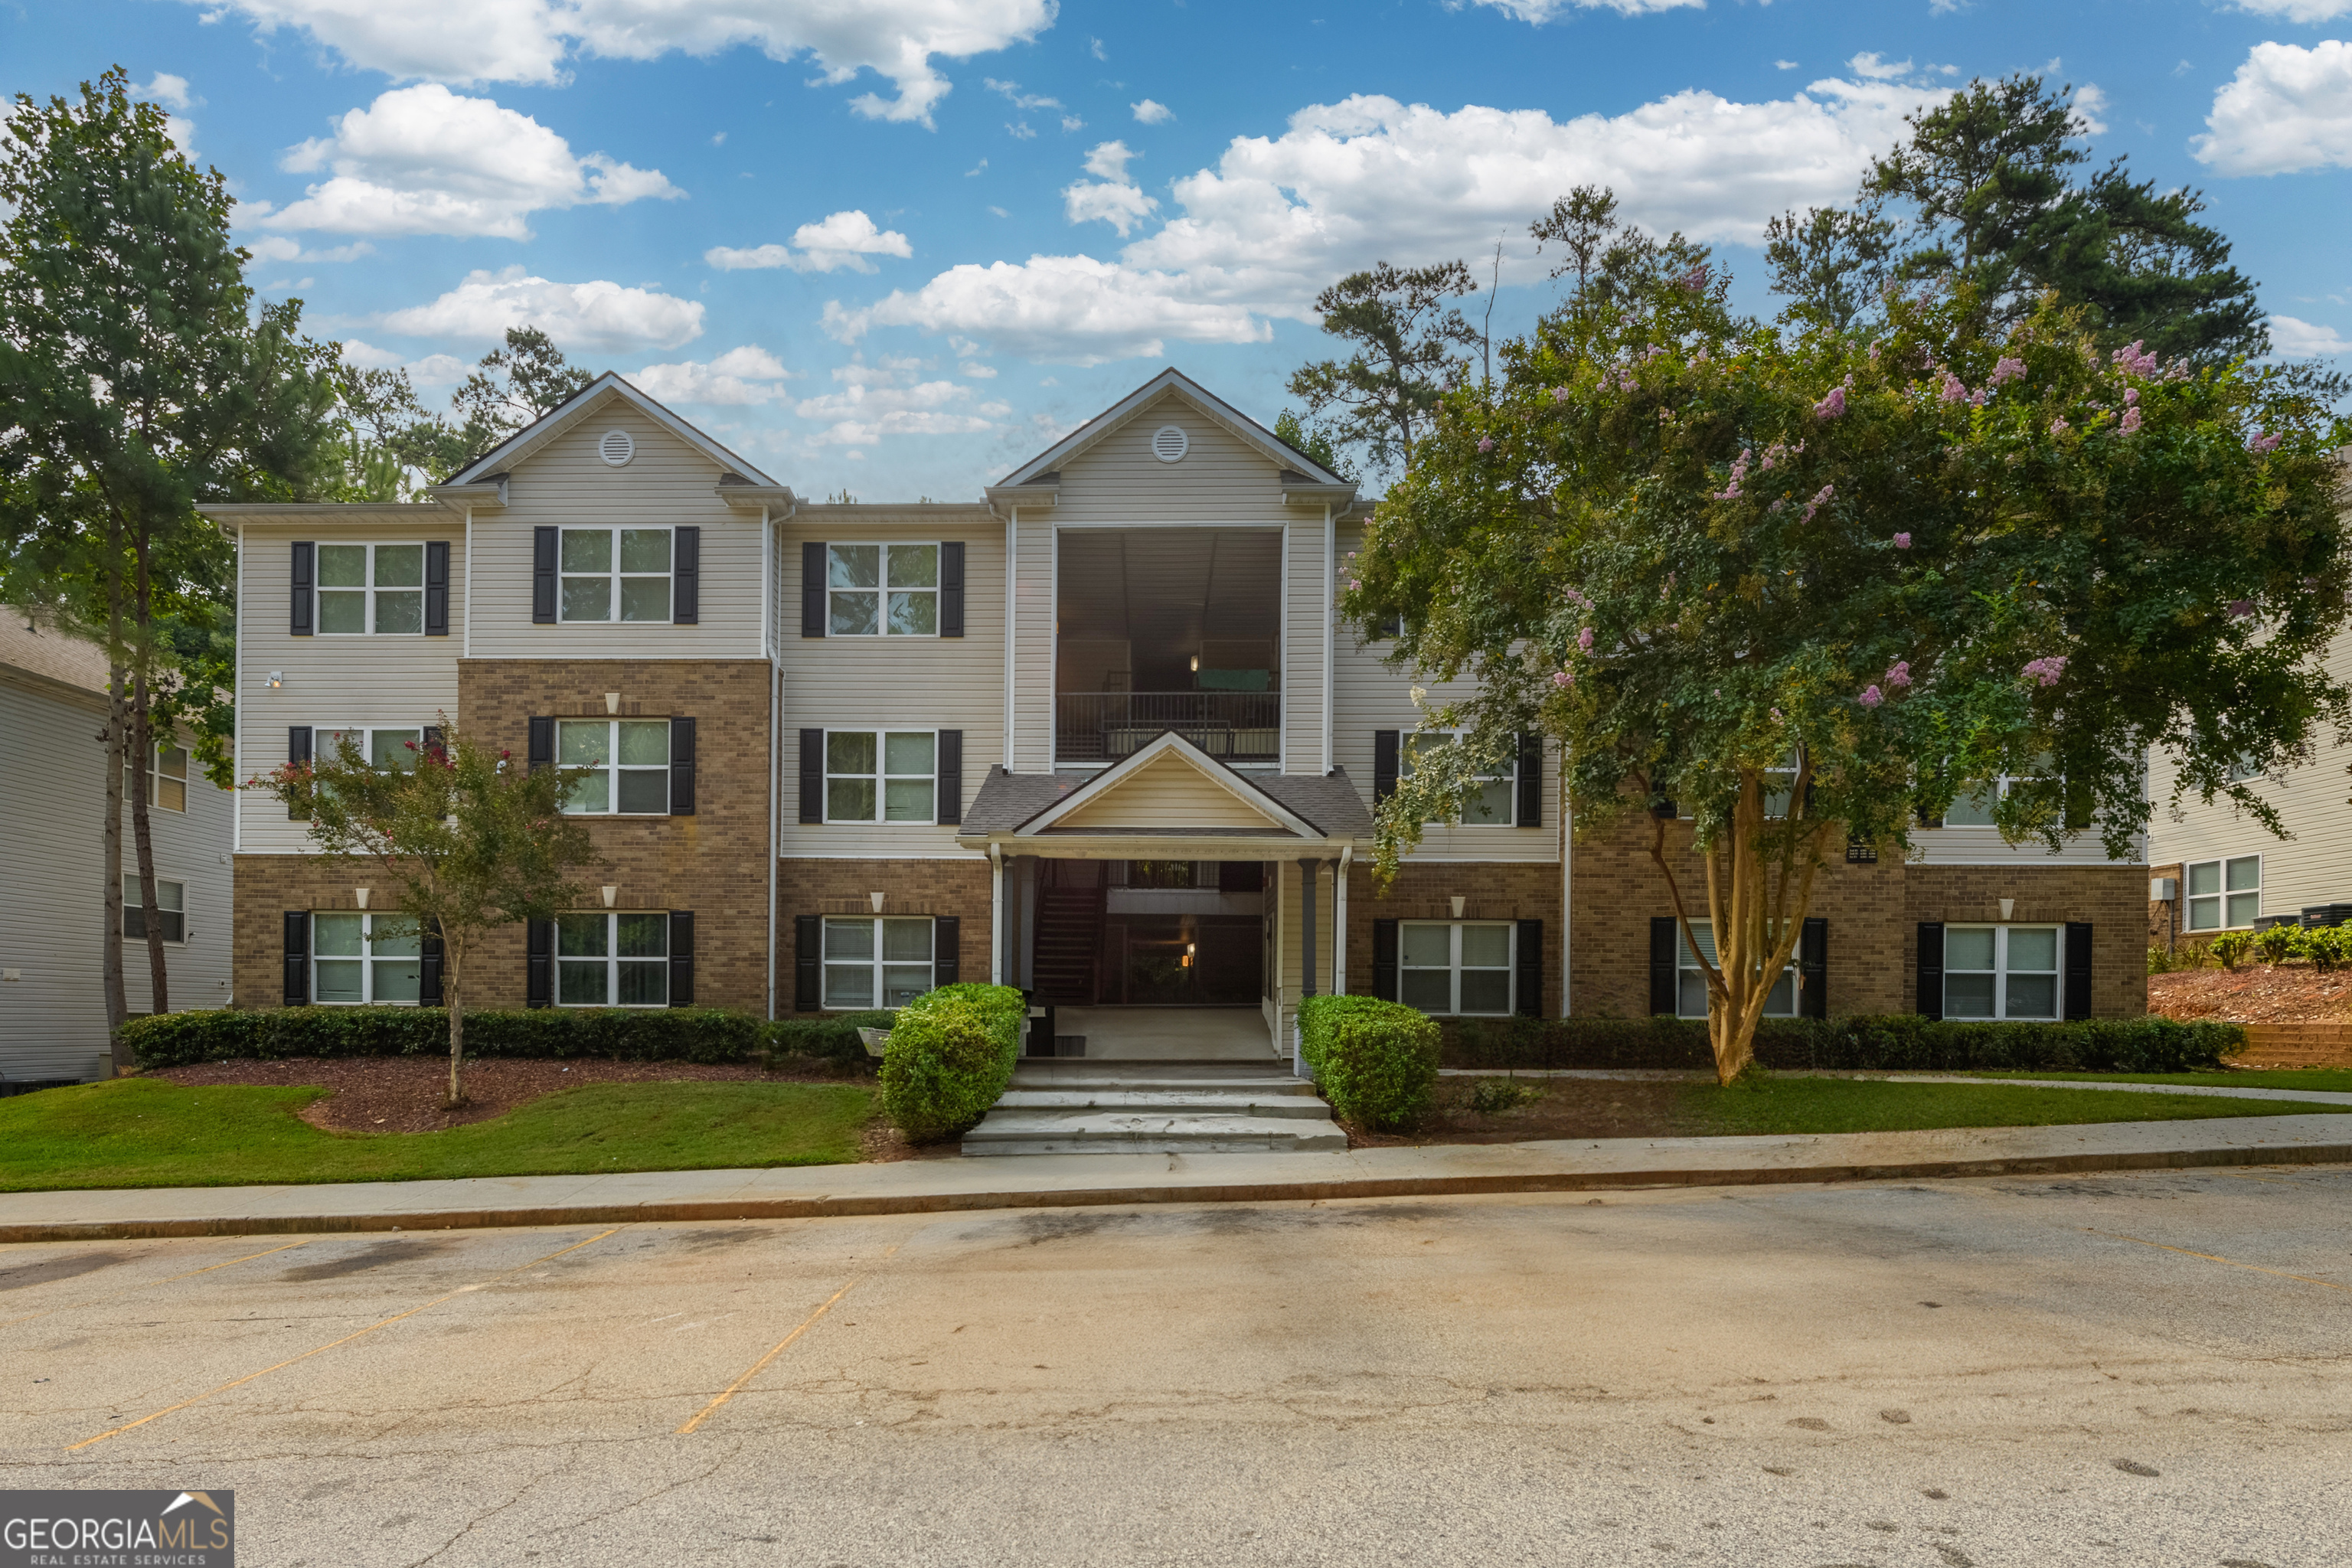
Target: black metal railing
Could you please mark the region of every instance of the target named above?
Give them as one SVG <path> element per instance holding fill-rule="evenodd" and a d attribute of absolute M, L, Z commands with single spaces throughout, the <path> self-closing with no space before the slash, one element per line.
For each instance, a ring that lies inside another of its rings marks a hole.
<path fill-rule="evenodd" d="M 1213 756 L 1227 762 L 1274 762 L 1280 756 L 1281 695 L 1275 692 L 1198 692 L 1065 693 L 1055 698 L 1055 760 L 1057 763 L 1115 763 L 1133 753 L 1161 732 L 1171 730 Z"/>

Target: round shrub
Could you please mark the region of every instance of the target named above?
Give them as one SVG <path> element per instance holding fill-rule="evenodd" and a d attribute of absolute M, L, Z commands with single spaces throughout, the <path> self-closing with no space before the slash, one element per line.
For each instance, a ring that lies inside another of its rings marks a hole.
<path fill-rule="evenodd" d="M 1017 1030 L 1002 1027 L 1001 1012 L 960 997 L 920 1005 L 928 997 L 900 1011 L 886 1046 L 880 1079 L 883 1109 L 893 1123 L 914 1143 L 930 1143 L 958 1136 L 979 1121 L 1009 1084 L 1015 1060 Z"/>
<path fill-rule="evenodd" d="M 1431 1109 L 1440 1063 L 1442 1033 L 1436 1022 L 1416 1009 L 1365 996 L 1332 995 L 1304 999 L 1299 1008 L 1301 1051 L 1319 1088 L 1339 1118 L 1376 1131 L 1402 1131 L 1418 1124 Z"/>

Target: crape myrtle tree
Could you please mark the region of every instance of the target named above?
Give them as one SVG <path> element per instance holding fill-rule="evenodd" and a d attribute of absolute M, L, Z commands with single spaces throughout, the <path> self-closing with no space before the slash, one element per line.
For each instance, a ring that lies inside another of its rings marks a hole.
<path fill-rule="evenodd" d="M 2351 432 L 2290 375 L 2095 347 L 2079 310 L 2045 300 L 2009 328 L 1992 328 L 1965 283 L 1946 298 L 1888 297 L 1868 337 L 1822 323 L 1777 329 L 1734 317 L 1725 279 L 1704 261 L 1651 270 L 1607 300 L 1570 301 L 1502 351 L 1499 384 L 1454 392 L 1348 567 L 1343 612 L 1365 625 L 1402 617 L 1396 659 L 1439 679 L 1475 677 L 1477 696 L 1424 714 L 1425 729 L 1465 728 L 1461 742 L 1427 747 L 1378 816 L 1382 871 L 1535 729 L 1560 742 L 1576 831 L 1588 838 L 1640 816 L 1686 942 L 1695 919 L 1711 920 L 1717 959 L 1703 962 L 1716 1070 L 1727 1083 L 1751 1061 L 1754 1028 L 1797 941 L 1823 864 L 1855 840 L 1897 854 L 1959 794 L 1992 792 L 1994 820 L 2011 842 L 2095 833 L 2112 858 L 2130 854 L 2149 816 L 2142 759 L 2160 746 L 2179 759 L 2175 798 L 2226 799 L 2276 829 L 2275 813 L 2239 778 L 2304 755 L 2320 731 L 2347 732 L 2347 694 L 2317 657 L 2342 623 L 2347 583 L 2334 450 Z M 1677 876 L 1668 828 L 1690 818 L 1704 886 Z"/>
<path fill-rule="evenodd" d="M 453 727 L 445 716 L 404 767 L 375 768 L 346 735 L 330 758 L 284 764 L 247 784 L 281 801 L 295 817 L 308 817 L 310 836 L 323 855 L 358 865 L 372 864 L 398 889 L 396 910 L 416 921 L 424 941 L 439 942 L 450 1046 L 447 1104 L 462 1104 L 463 991 L 468 956 L 487 931 L 500 925 L 553 918 L 576 900 L 583 889 L 567 874 L 597 859 L 586 829 L 562 808 L 587 770 L 520 767 L 506 751 L 487 749 Z"/>

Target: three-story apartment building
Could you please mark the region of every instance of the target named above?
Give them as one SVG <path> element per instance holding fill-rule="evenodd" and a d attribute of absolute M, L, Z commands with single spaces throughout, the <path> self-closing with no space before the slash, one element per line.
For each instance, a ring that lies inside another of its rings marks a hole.
<path fill-rule="evenodd" d="M 593 896 L 557 921 L 504 932 L 469 983 L 481 1005 L 726 1005 L 781 1015 L 888 1005 L 952 979 L 994 979 L 1115 1021 L 1119 1009 L 1200 1008 L 1259 1018 L 1273 1049 L 1300 996 L 1328 989 L 1381 994 L 1450 1016 L 1704 1011 L 1692 956 L 1673 930 L 1643 829 L 1573 844 L 1554 750 L 1532 735 L 1458 823 L 1437 825 L 1387 888 L 1367 876 L 1373 804 L 1412 762 L 1412 678 L 1335 615 L 1340 568 L 1370 510 L 1355 487 L 1171 370 L 964 504 L 814 505 L 611 374 L 411 505 L 212 508 L 240 546 L 240 763 L 249 774 L 324 751 L 343 734 L 391 766 L 445 716 L 530 764 L 593 767 L 575 801 L 604 860 Z M 1855 852 L 1830 873 L 1778 1010 L 2042 1017 L 2142 1011 L 2145 865 L 2109 865 L 2095 847 L 2010 847 L 1961 808 L 1904 865 Z M 343 870 L 309 856 L 305 826 L 248 792 L 237 816 L 236 994 L 244 1004 L 435 1001 L 435 963 L 417 934 Z"/>

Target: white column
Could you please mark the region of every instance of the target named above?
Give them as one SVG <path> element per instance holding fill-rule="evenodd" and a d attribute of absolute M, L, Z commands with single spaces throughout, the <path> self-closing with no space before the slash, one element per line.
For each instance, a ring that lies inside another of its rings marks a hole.
<path fill-rule="evenodd" d="M 1001 846 L 992 843 L 988 849 L 991 870 L 992 891 L 990 951 L 991 954 L 991 984 L 1004 984 L 1005 929 L 1004 924 L 1004 872 Z"/>

